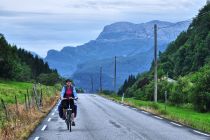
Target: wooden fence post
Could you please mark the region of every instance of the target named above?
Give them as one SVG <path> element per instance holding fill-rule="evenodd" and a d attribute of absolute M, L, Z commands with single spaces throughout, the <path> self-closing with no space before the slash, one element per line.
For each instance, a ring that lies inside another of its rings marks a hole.
<path fill-rule="evenodd" d="M 27 93 L 28 105 L 29 110 L 30 108 L 30 103 L 29 92 L 27 88 Z"/>
<path fill-rule="evenodd" d="M 8 119 L 8 112 L 5 104 L 3 99 L 1 99 L 2 105 L 5 112 L 6 118 L 7 121 Z"/>
<path fill-rule="evenodd" d="M 44 105 L 42 104 L 42 100 L 43 96 L 42 90 L 41 88 L 40 100 L 40 106 Z"/>
<path fill-rule="evenodd" d="M 33 88 L 33 92 L 35 96 L 35 99 L 36 105 L 39 111 L 42 112 L 39 106 L 39 102 L 38 104 L 39 100 L 39 97 L 38 99 L 37 94 L 36 83 Z"/>
<path fill-rule="evenodd" d="M 27 111 L 28 109 L 27 102 L 27 98 L 26 94 L 24 94 L 25 98 L 25 107 Z"/>
<path fill-rule="evenodd" d="M 18 105 L 17 96 L 15 94 L 15 98 L 16 108 L 16 114 L 19 115 Z"/>

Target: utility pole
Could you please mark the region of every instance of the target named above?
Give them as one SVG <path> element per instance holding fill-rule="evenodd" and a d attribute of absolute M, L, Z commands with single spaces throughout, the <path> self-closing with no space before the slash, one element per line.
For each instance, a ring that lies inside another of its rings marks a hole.
<path fill-rule="evenodd" d="M 102 93 L 102 67 L 100 67 L 100 93 Z"/>
<path fill-rule="evenodd" d="M 116 93 L 116 57 L 115 55 L 115 59 L 114 70 L 114 90 Z"/>
<path fill-rule="evenodd" d="M 154 28 L 154 102 L 157 102 L 157 26 L 155 23 Z"/>
<path fill-rule="evenodd" d="M 90 76 L 91 84 L 92 92 L 93 94 L 93 78 L 94 77 Z"/>

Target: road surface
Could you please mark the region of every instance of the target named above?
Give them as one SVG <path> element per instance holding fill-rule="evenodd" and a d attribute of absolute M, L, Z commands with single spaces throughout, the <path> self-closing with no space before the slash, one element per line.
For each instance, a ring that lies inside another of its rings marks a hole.
<path fill-rule="evenodd" d="M 78 116 L 76 120 L 76 126 L 72 128 L 72 132 L 68 132 L 65 122 L 59 118 L 57 108 L 55 107 L 36 129 L 33 134 L 29 138 L 29 140 L 210 140 L 210 136 L 209 135 L 192 129 L 176 123 L 171 121 L 166 120 L 157 116 L 151 114 L 131 107 L 121 105 L 114 102 L 106 99 L 97 95 L 89 94 L 80 94 L 78 104 Z"/>

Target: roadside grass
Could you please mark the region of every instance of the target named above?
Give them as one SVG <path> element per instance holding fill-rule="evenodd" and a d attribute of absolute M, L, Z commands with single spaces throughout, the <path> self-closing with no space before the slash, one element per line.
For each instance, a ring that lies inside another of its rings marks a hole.
<path fill-rule="evenodd" d="M 14 98 L 15 94 L 21 103 L 24 102 L 24 94 L 22 94 L 28 92 L 25 90 L 30 89 L 31 89 L 33 84 L 31 83 L 18 82 L 8 81 L 0 81 L 0 98 L 1 98 L 6 101 L 5 102 L 9 103 L 13 103 L 15 102 Z"/>
<path fill-rule="evenodd" d="M 39 111 L 35 105 L 28 110 L 26 110 L 25 103 L 25 94 L 27 93 L 27 89 L 29 89 L 29 94 L 32 95 L 32 91 L 33 83 L 7 81 L 6 81 L 4 81 L 0 80 L 0 99 L 4 99 L 6 106 L 7 104 L 7 109 L 10 113 L 10 116 L 8 121 L 7 122 L 4 118 L 4 111 L 0 109 L 0 139 L 11 140 L 15 139 L 19 140 L 27 139 L 28 137 L 39 123 L 48 113 L 51 109 L 56 103 L 57 102 L 59 93 L 55 91 L 58 89 L 58 85 L 56 86 L 50 86 L 52 87 L 41 85 L 37 85 L 37 90 L 40 94 L 40 92 L 42 88 L 43 98 L 43 102 L 42 109 L 41 107 L 42 112 Z M 20 113 L 16 113 L 15 95 L 17 96 L 18 104 L 18 112 Z M 1 106 L 1 101 L 0 104 Z"/>
<path fill-rule="evenodd" d="M 174 106 L 169 104 L 159 103 L 153 103 L 155 102 L 137 100 L 132 98 L 124 98 L 124 104 L 144 110 L 160 116 L 170 120 L 172 120 L 188 126 L 205 132 L 210 133 L 210 113 L 201 113 L 194 111 L 192 107 L 189 107 L 189 105 L 181 106 Z M 121 97 L 114 95 L 109 95 L 101 94 L 102 97 L 108 98 L 117 102 L 121 102 Z"/>
<path fill-rule="evenodd" d="M 27 94 L 27 88 L 30 95 L 32 94 L 32 91 L 33 83 L 22 82 L 8 81 L 4 81 L 0 80 L 0 99 L 2 98 L 6 103 L 11 104 L 15 103 L 15 99 L 14 98 L 16 94 L 19 103 L 24 103 L 25 97 L 26 92 Z M 37 89 L 40 90 L 41 90 L 42 87 L 42 92 L 46 94 L 43 94 L 43 96 L 50 96 L 53 94 L 49 94 L 55 91 L 55 88 L 51 86 L 52 87 L 43 85 L 37 85 Z"/>

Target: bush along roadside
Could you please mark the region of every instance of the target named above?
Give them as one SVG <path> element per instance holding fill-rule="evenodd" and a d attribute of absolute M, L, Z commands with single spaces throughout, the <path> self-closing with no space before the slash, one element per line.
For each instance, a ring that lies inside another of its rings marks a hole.
<path fill-rule="evenodd" d="M 27 89 L 26 90 L 25 94 L 21 94 L 21 96 L 18 96 L 14 95 L 12 99 L 5 99 L 1 98 L 0 103 L 0 139 L 11 140 L 15 139 L 17 140 L 21 139 L 19 140 L 27 139 L 28 137 L 35 128 L 39 123 L 48 113 L 51 109 L 56 103 L 58 99 L 58 94 L 56 86 L 52 87 L 49 87 L 38 84 L 34 84 L 31 90 Z M 12 102 L 10 101 L 13 100 Z"/>
<path fill-rule="evenodd" d="M 143 101 L 131 98 L 124 98 L 123 104 L 143 110 L 162 117 L 167 119 L 175 121 L 187 126 L 190 127 L 200 130 L 204 132 L 210 133 L 210 113 L 200 113 L 193 110 L 192 105 L 188 104 L 180 106 L 176 106 L 169 104 L 160 103 L 156 103 L 148 101 Z M 109 99 L 119 103 L 122 103 L 122 98 L 119 96 L 112 94 L 106 95 L 108 94 L 100 94 L 101 96 Z"/>

